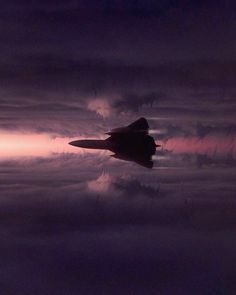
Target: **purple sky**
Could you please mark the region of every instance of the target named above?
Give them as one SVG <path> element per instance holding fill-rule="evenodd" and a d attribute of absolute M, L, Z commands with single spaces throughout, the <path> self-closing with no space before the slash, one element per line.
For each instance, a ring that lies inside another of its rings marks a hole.
<path fill-rule="evenodd" d="M 0 286 L 5 294 L 54 294 L 59 295 L 92 294 L 139 294 L 188 295 L 235 294 L 236 257 L 235 253 L 236 205 L 235 199 L 236 123 L 236 27 L 234 1 L 175 1 L 171 0 L 149 1 L 102 0 L 80 1 L 22 1 L 2 2 L 0 14 L 0 177 L 0 223 L 2 238 L 0 248 Z M 150 170 L 133 163 L 113 159 L 108 151 L 92 152 L 69 146 L 68 142 L 73 139 L 90 138 L 105 138 L 105 133 L 112 128 L 126 125 L 140 117 L 146 117 L 150 126 L 150 133 L 161 146 L 153 158 L 154 168 Z"/>

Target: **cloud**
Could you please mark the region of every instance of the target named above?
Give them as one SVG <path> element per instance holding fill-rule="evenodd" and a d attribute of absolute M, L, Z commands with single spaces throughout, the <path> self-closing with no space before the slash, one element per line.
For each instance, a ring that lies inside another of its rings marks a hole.
<path fill-rule="evenodd" d="M 0 279 L 2 290 L 8 292 L 30 294 L 35 290 L 36 294 L 52 293 L 60 289 L 61 293 L 78 294 L 93 294 L 100 291 L 111 294 L 145 293 L 154 294 L 161 289 L 164 294 L 179 292 L 181 284 L 181 294 L 187 294 L 202 290 L 201 285 L 208 294 L 219 282 L 219 272 L 224 285 L 232 289 L 233 280 L 230 274 L 234 268 L 235 246 L 235 237 L 234 232 L 236 220 L 235 191 L 235 170 L 223 168 L 193 169 L 150 170 L 129 166 L 122 162 L 110 162 L 101 155 L 71 154 L 63 154 L 58 157 L 52 158 L 16 161 L 12 159 L 0 165 L 0 186 L 1 194 L 0 203 L 1 229 L 3 237 L 0 248 L 1 258 L 0 271 L 4 274 Z M 205 290 L 206 275 L 210 282 Z"/>
<path fill-rule="evenodd" d="M 136 198 L 140 196 L 142 197 L 144 196 L 152 198 L 164 197 L 163 193 L 160 192 L 160 187 L 158 184 L 157 187 L 149 186 L 141 183 L 139 180 L 135 179 L 128 179 L 120 178 L 115 180 L 113 184 L 114 188 L 120 192 L 125 195 L 126 198 Z"/>
<path fill-rule="evenodd" d="M 92 180 L 87 182 L 88 187 L 91 191 L 99 193 L 103 192 L 104 193 L 108 191 L 111 185 L 111 179 L 109 174 L 107 173 L 102 173 L 96 180 Z"/>
<path fill-rule="evenodd" d="M 104 118 L 110 117 L 112 113 L 112 109 L 107 100 L 103 98 L 97 98 L 90 100 L 88 103 L 88 109 L 95 112 L 100 115 Z"/>
<path fill-rule="evenodd" d="M 159 98 L 163 95 L 156 93 L 148 93 L 144 95 L 132 94 L 124 95 L 118 100 L 113 104 L 115 109 L 120 112 L 127 112 L 131 111 L 135 113 L 137 113 L 142 106 L 147 105 L 151 107 L 154 103 L 159 101 Z"/>
<path fill-rule="evenodd" d="M 231 201 L 234 196 L 234 170 L 226 174 L 224 169 L 220 168 L 192 170 L 191 174 L 187 166 L 180 170 L 153 170 L 149 176 L 141 169 L 136 170 L 128 177 L 120 177 L 120 171 L 125 168 L 120 161 L 120 167 L 115 166 L 111 163 L 105 165 L 102 156 L 82 155 L 62 155 L 58 157 L 49 159 L 21 160 L 2 163 L 0 171 L 1 175 L 0 188 L 2 193 L 0 212 L 2 219 L 1 225 L 7 227 L 10 222 L 16 228 L 19 235 L 20 229 L 34 235 L 39 232 L 34 230 L 36 226 L 42 235 L 63 233 L 78 229 L 89 232 L 93 227 L 97 230 L 103 230 L 104 225 L 112 230 L 115 226 L 133 226 L 149 224 L 155 226 L 165 225 L 174 228 L 188 228 L 194 225 L 206 230 L 212 227 L 216 230 L 229 226 L 230 221 L 235 223 L 235 207 Z M 207 218 L 209 212 L 213 207 L 216 215 Z M 109 173 L 100 174 L 101 169 L 109 169 Z M 221 181 L 216 183 L 215 178 L 217 174 Z M 222 200 L 222 191 L 224 191 L 224 200 Z M 191 216 L 192 223 L 188 223 Z M 21 172 L 24 166 L 24 174 Z M 200 218 L 204 215 L 204 220 Z"/>
<path fill-rule="evenodd" d="M 96 114 L 110 120 L 111 126 L 118 116 L 133 118 L 139 116 L 145 116 L 151 118 L 159 117 L 158 124 L 171 129 L 170 120 L 174 129 L 180 121 L 190 121 L 192 125 L 201 122 L 208 122 L 208 127 L 217 122 L 224 122 L 233 125 L 235 109 L 234 97 L 236 93 L 234 79 L 235 66 L 233 62 L 224 64 L 217 62 L 208 63 L 204 62 L 186 63 L 180 62 L 148 65 L 128 64 L 121 61 L 109 61 L 101 59 L 89 59 L 85 60 L 62 57 L 57 55 L 54 56 L 39 54 L 16 59 L 3 65 L 0 75 L 3 82 L 1 90 L 1 114 L 0 127 L 12 129 L 15 124 L 16 129 L 54 130 L 54 132 L 73 135 L 82 118 L 98 119 Z M 202 72 L 206 71 L 209 75 L 202 76 Z M 218 73 L 213 80 L 212 75 L 216 72 Z M 203 132 L 203 127 L 199 127 L 199 132 Z M 221 74 L 225 76 L 224 80 L 220 78 Z M 93 97 L 96 92 L 98 97 Z M 85 125 L 85 130 L 89 129 Z"/>
<path fill-rule="evenodd" d="M 197 137 L 186 137 L 188 138 L 180 137 L 174 137 L 166 140 L 163 144 L 164 148 L 171 151 L 175 153 L 193 153 L 211 155 L 226 155 L 231 154 L 234 158 L 236 155 L 236 146 L 235 137 L 219 134 L 213 134 L 207 136 L 203 138 Z"/>

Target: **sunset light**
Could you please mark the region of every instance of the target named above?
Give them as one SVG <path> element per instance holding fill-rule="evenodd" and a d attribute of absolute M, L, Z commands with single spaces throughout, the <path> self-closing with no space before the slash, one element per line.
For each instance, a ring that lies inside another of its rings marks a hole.
<path fill-rule="evenodd" d="M 0 139 L 1 137 L 0 146 L 0 160 L 11 158 L 26 157 L 48 157 L 52 156 L 56 154 L 67 153 L 83 154 L 87 152 L 88 153 L 96 153 L 97 151 L 92 150 L 86 151 L 82 149 L 73 147 L 67 144 L 76 138 L 63 137 L 56 137 L 52 135 L 48 134 L 26 133 L 8 132 L 0 131 Z"/>

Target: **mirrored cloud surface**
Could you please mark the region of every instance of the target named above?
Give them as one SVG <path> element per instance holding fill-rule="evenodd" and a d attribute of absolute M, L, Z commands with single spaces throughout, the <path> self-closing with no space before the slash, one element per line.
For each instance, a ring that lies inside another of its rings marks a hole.
<path fill-rule="evenodd" d="M 2 133 L 0 181 L 1 196 L 0 203 L 1 227 L 4 238 L 1 245 L 2 267 L 5 275 L 1 277 L 6 292 L 30 294 L 36 288 L 36 295 L 61 289 L 61 294 L 83 292 L 93 295 L 97 290 L 114 294 L 134 292 L 140 294 L 147 292 L 154 295 L 157 289 L 166 294 L 179 291 L 185 294 L 194 289 L 198 292 L 213 292 L 217 290 L 231 290 L 234 283 L 231 273 L 234 269 L 234 234 L 236 220 L 235 185 L 235 146 L 233 140 L 219 143 L 220 136 L 208 134 L 202 138 L 191 135 L 182 136 L 168 135 L 168 124 L 164 130 L 169 138 L 161 139 L 163 145 L 154 155 L 154 169 L 148 169 L 131 162 L 120 161 L 110 157 L 111 153 L 104 151 L 91 151 L 69 146 L 70 137 L 57 137 L 49 133 L 23 133 L 16 132 Z M 89 121 L 88 134 L 95 135 L 92 127 L 104 129 L 107 123 L 99 119 Z M 22 285 L 29 277 L 31 282 Z"/>

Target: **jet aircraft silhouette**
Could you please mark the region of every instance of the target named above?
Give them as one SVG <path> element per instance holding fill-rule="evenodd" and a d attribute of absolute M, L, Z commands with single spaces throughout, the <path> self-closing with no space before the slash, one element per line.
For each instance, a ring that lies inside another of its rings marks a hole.
<path fill-rule="evenodd" d="M 127 126 L 113 129 L 109 132 L 105 133 L 111 136 L 104 140 L 78 140 L 68 143 L 73 146 L 91 149 L 100 149 L 109 150 L 114 153 L 112 157 L 123 160 L 136 162 L 138 164 L 144 166 L 148 168 L 152 168 L 153 166 L 152 156 L 155 154 L 157 145 L 155 143 L 154 139 L 148 134 L 149 126 L 147 120 L 144 118 L 140 118 L 131 124 Z"/>

